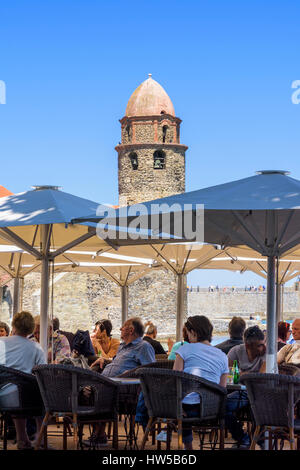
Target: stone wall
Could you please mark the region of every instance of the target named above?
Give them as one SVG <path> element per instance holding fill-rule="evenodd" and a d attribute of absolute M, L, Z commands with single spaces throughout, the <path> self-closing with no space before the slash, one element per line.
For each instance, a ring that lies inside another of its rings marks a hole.
<path fill-rule="evenodd" d="M 113 324 L 113 334 L 118 337 L 121 324 L 121 297 L 120 288 L 115 284 L 98 275 L 75 273 L 55 275 L 53 315 L 59 317 L 62 329 L 75 332 L 78 328 L 91 330 L 95 322 L 102 318 L 109 318 Z M 129 289 L 129 316 L 140 316 L 144 322 L 151 320 L 158 326 L 159 336 L 174 336 L 176 329 L 176 283 L 173 273 L 162 271 L 152 273 L 134 283 Z M 244 316 L 248 326 L 260 322 L 254 321 L 248 321 L 251 313 L 255 318 L 258 314 L 263 320 L 266 310 L 266 292 L 187 292 L 187 315 L 203 314 L 209 317 L 214 325 L 215 333 L 227 333 L 228 324 L 233 315 Z M 23 297 L 23 309 L 29 310 L 35 315 L 39 314 L 39 295 L 40 275 L 33 273 L 25 277 Z M 296 291 L 292 288 L 285 288 L 283 302 L 284 319 L 293 319 L 300 316 L 300 291 Z M 0 309 L 0 321 L 9 322 L 9 315 L 7 303 L 3 302 Z M 9 282 L 9 287 L 13 295 L 13 283 Z"/>
<path fill-rule="evenodd" d="M 229 291 L 225 292 L 209 292 L 202 291 L 198 292 L 188 292 L 188 311 L 189 315 L 203 314 L 212 318 L 227 317 L 237 315 L 250 316 L 250 314 L 264 316 L 267 308 L 267 295 L 266 291 L 262 292 L 256 291 L 249 291 L 245 292 L 241 291 L 233 292 Z M 283 313 L 285 318 L 300 316 L 300 292 L 296 291 L 292 288 L 285 288 L 283 298 Z"/>

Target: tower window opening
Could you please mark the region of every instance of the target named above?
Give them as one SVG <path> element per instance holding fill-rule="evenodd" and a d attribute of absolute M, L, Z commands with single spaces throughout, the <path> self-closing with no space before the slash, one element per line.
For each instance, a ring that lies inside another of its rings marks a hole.
<path fill-rule="evenodd" d="M 159 150 L 158 150 L 156 151 L 155 151 L 153 156 L 154 160 L 154 164 L 153 168 L 156 169 L 165 169 L 165 154 L 163 151 Z"/>
<path fill-rule="evenodd" d="M 137 170 L 138 168 L 138 157 L 136 153 L 134 152 L 129 155 L 129 156 L 131 163 L 131 165 L 133 170 Z"/>
<path fill-rule="evenodd" d="M 132 126 L 128 125 L 127 124 L 126 129 L 128 141 L 131 141 L 131 127 Z"/>
<path fill-rule="evenodd" d="M 162 110 L 160 114 L 162 114 L 160 115 L 166 114 L 165 110 Z"/>
<path fill-rule="evenodd" d="M 164 144 L 166 142 L 166 138 L 167 134 L 168 126 L 164 125 L 162 129 L 163 133 L 163 135 L 162 140 Z"/>

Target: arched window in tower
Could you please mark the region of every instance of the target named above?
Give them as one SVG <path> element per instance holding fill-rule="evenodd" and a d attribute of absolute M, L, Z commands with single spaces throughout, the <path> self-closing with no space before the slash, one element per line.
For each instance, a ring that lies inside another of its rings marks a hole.
<path fill-rule="evenodd" d="M 166 141 L 167 134 L 168 128 L 167 124 L 166 126 L 165 124 L 162 129 L 162 140 L 164 144 Z"/>
<path fill-rule="evenodd" d="M 135 152 L 131 152 L 133 153 L 130 153 L 129 158 L 131 162 L 131 165 L 133 170 L 137 170 L 138 168 L 138 157 L 136 153 Z"/>
<path fill-rule="evenodd" d="M 155 151 L 153 156 L 154 160 L 154 164 L 153 168 L 156 169 L 165 169 L 165 154 L 162 150 L 159 150 Z"/>
<path fill-rule="evenodd" d="M 131 127 L 132 126 L 128 125 L 126 127 L 127 138 L 128 142 L 131 142 Z"/>

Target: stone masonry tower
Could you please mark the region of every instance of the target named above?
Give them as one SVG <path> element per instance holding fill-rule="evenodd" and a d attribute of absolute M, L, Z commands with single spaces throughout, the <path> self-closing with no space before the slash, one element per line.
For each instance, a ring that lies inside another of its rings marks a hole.
<path fill-rule="evenodd" d="M 121 120 L 121 143 L 116 147 L 118 158 L 119 206 L 125 206 L 185 192 L 185 152 L 188 148 L 180 143 L 180 119 L 176 117 L 173 105 L 165 90 L 149 74 L 149 78 L 142 83 L 133 93 L 128 102 L 125 115 Z M 177 284 L 174 273 L 168 272 L 156 271 L 142 278 L 129 287 L 129 316 L 140 316 L 144 321 L 151 320 L 158 326 L 158 335 L 169 334 L 175 332 Z"/>
<path fill-rule="evenodd" d="M 121 144 L 116 147 L 118 155 L 119 205 L 123 206 L 177 194 L 185 191 L 185 152 L 188 148 L 180 143 L 180 119 L 176 117 L 173 105 L 169 97 L 161 85 L 151 78 L 151 73 L 148 78 L 134 91 L 128 102 L 125 115 L 120 121 L 122 126 L 121 135 Z"/>

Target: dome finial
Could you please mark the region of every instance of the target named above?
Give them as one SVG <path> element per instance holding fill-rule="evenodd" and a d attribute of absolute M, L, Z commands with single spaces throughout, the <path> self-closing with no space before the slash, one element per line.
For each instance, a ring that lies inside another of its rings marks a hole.
<path fill-rule="evenodd" d="M 148 77 L 151 78 L 152 78 L 152 73 L 148 73 Z"/>

